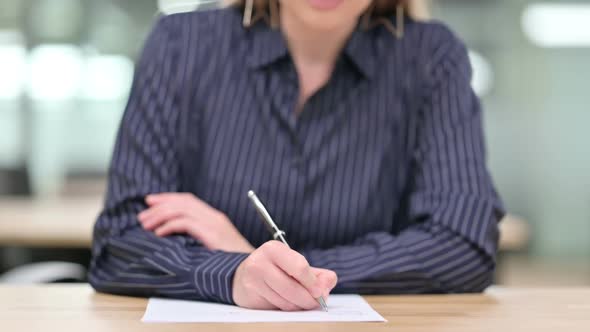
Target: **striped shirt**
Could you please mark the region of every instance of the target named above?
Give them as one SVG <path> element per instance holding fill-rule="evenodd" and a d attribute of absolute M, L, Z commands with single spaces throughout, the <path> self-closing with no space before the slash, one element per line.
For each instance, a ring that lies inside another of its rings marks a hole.
<path fill-rule="evenodd" d="M 335 292 L 381 293 L 437 293 L 482 291 L 492 282 L 498 239 L 497 223 L 504 213 L 486 166 L 480 104 L 470 86 L 471 71 L 465 46 L 442 23 L 407 21 L 405 36 L 399 40 L 383 27 L 354 31 L 340 55 L 329 82 L 310 98 L 298 116 L 295 112 L 299 95 L 297 73 L 281 32 L 261 22 L 248 29 L 242 28 L 240 12 L 233 8 L 187 13 L 159 18 L 145 45 L 119 133 L 110 170 L 105 206 L 96 223 L 89 281 L 98 291 L 141 296 L 158 296 L 232 303 L 232 276 L 247 254 L 209 250 L 186 234 L 160 238 L 142 228 L 136 215 L 146 208 L 143 197 L 154 192 L 189 192 L 226 214 L 255 248 L 271 238 L 248 200 L 247 191 L 254 189 L 282 229 L 286 231 L 291 247 L 303 254 L 312 266 L 334 270 L 340 279 Z"/>

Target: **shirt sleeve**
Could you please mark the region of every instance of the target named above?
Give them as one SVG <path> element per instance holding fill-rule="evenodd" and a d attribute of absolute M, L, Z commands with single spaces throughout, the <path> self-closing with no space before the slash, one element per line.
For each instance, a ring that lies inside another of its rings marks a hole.
<path fill-rule="evenodd" d="M 144 201 L 145 196 L 152 193 L 182 191 L 181 168 L 177 135 L 179 123 L 179 78 L 183 67 L 178 62 L 178 33 L 171 33 L 172 25 L 167 17 L 159 20 L 147 41 L 137 69 L 130 97 L 119 132 L 109 172 L 109 181 L 105 205 L 95 224 L 89 281 L 96 290 L 111 293 L 144 296 L 158 296 L 232 303 L 232 281 L 236 268 L 248 255 L 209 250 L 187 236 L 176 236 L 160 238 L 142 228 L 137 219 L 137 214 L 146 208 Z"/>
<path fill-rule="evenodd" d="M 432 51 L 433 57 L 440 56 L 430 67 L 428 93 L 418 115 L 417 143 L 413 150 L 413 164 L 408 194 L 404 198 L 405 220 L 399 221 L 408 226 L 398 233 L 377 232 L 365 235 L 351 245 L 321 250 L 310 250 L 303 253 L 311 265 L 334 270 L 340 278 L 336 291 L 368 293 L 433 293 L 478 292 L 486 288 L 492 281 L 499 235 L 497 223 L 503 215 L 502 207 L 486 167 L 485 145 L 482 127 L 482 114 L 479 102 L 470 85 L 471 71 L 466 49 L 458 39 L 449 37 L 447 43 Z"/>

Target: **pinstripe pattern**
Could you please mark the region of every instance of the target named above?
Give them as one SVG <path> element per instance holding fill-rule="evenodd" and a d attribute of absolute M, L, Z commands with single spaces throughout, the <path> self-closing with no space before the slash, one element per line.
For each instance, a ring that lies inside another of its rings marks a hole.
<path fill-rule="evenodd" d="M 105 206 L 95 226 L 90 282 L 99 291 L 146 296 L 154 295 L 232 303 L 231 279 L 244 254 L 210 251 L 186 235 L 159 238 L 141 228 L 135 216 L 146 207 L 142 200 L 149 193 L 189 191 L 229 216 L 241 233 L 256 247 L 270 239 L 245 194 L 253 188 L 289 237 L 291 246 L 305 255 L 312 265 L 335 270 L 340 278 L 337 291 L 371 293 L 481 292 L 491 282 L 498 239 L 497 223 L 503 212 L 486 168 L 479 102 L 470 88 L 470 68 L 464 45 L 442 24 L 408 21 L 404 39 L 397 40 L 383 28 L 354 32 L 340 57 L 330 82 L 310 99 L 297 119 L 293 113 L 298 95 L 296 72 L 280 32 L 260 24 L 247 31 L 241 27 L 239 12 L 230 9 L 180 14 L 161 18 L 146 43 L 115 148 Z"/>

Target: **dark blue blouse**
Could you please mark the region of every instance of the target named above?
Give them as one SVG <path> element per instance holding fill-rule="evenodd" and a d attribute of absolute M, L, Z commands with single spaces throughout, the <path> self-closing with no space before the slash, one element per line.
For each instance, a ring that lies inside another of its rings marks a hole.
<path fill-rule="evenodd" d="M 208 250 L 186 234 L 160 238 L 142 229 L 135 215 L 146 208 L 143 197 L 154 192 L 190 192 L 226 214 L 255 247 L 271 238 L 247 198 L 248 189 L 255 190 L 279 225 L 285 230 L 292 247 L 303 254 L 311 265 L 334 270 L 340 278 L 336 291 L 367 293 L 479 292 L 491 283 L 498 240 L 497 223 L 503 212 L 486 167 L 480 105 L 470 86 L 471 71 L 465 46 L 443 24 L 407 21 L 405 36 L 399 40 L 383 27 L 355 31 L 344 48 L 329 83 L 309 99 L 299 116 L 294 115 L 299 93 L 297 75 L 281 32 L 261 23 L 249 29 L 242 28 L 240 11 L 229 9 L 179 14 L 160 18 L 145 45 L 118 137 L 112 162 L 105 205 L 95 227 L 90 282 L 98 291 L 145 296 L 162 296 L 232 303 L 232 276 L 246 254 Z"/>

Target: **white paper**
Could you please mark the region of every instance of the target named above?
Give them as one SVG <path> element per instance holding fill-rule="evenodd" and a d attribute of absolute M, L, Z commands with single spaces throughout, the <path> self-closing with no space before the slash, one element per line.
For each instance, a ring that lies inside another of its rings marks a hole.
<path fill-rule="evenodd" d="M 289 312 L 245 309 L 235 306 L 212 303 L 154 298 L 150 299 L 144 315 L 141 321 L 154 323 L 173 322 L 211 322 L 234 323 L 259 322 L 382 322 L 387 321 L 379 314 L 359 295 L 331 295 L 328 300 L 329 311 L 325 312 L 320 309 L 311 311 Z"/>

